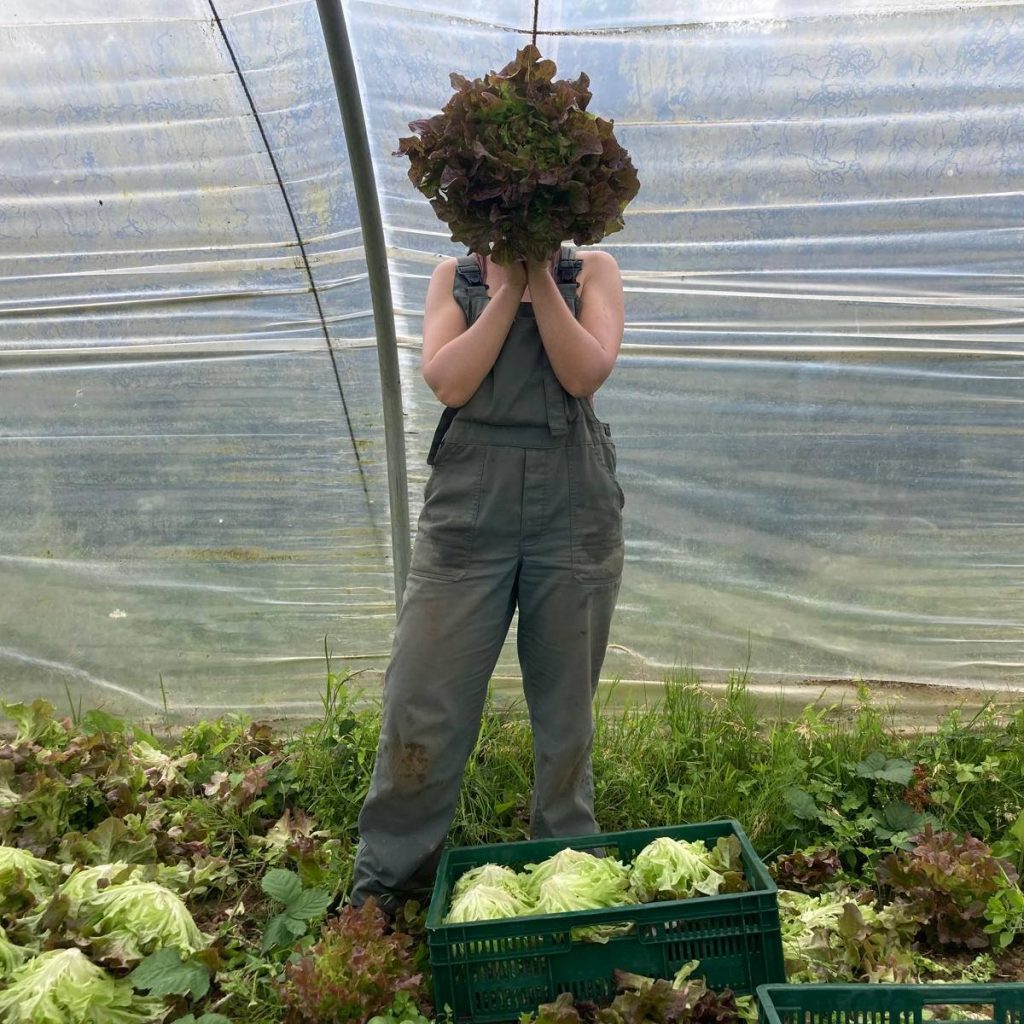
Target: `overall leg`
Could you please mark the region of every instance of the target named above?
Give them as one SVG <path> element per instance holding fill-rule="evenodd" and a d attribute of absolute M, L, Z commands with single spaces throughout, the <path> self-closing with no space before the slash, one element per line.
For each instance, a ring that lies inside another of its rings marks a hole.
<path fill-rule="evenodd" d="M 593 702 L 605 654 L 610 624 L 619 588 L 619 581 L 590 586 L 541 572 L 527 574 L 525 564 L 521 575 L 519 623 L 517 643 L 534 739 L 535 780 L 531 817 L 531 838 L 592 834 L 598 831 L 595 817 L 591 757 L 593 734 Z"/>
<path fill-rule="evenodd" d="M 359 838 L 350 900 L 358 907 L 371 895 L 379 897 L 397 894 L 404 896 L 431 886 L 456 807 L 464 768 L 478 737 L 488 685 L 514 612 L 516 563 L 512 560 L 501 574 L 451 583 L 410 574 L 397 623 L 392 655 L 385 676 L 382 728 L 371 785 L 358 818 Z"/>
<path fill-rule="evenodd" d="M 535 501 L 527 514 L 533 527 L 527 535 L 519 586 L 518 651 L 534 737 L 535 779 L 530 835 L 540 837 L 592 834 L 598 831 L 594 813 L 591 750 L 593 735 L 592 703 L 605 657 L 610 627 L 620 586 L 623 557 L 620 491 L 598 447 L 587 445 L 527 453 L 527 476 Z"/>
<path fill-rule="evenodd" d="M 396 625 L 392 654 L 385 676 L 382 729 L 371 785 L 358 819 L 360 836 L 353 876 L 352 902 L 358 906 L 370 895 L 408 895 L 431 885 L 455 811 L 465 765 L 477 739 L 489 682 L 509 628 L 516 604 L 520 529 L 518 511 L 522 488 L 521 461 L 486 446 L 445 441 L 435 459 L 434 470 L 427 483 L 407 584 Z"/>

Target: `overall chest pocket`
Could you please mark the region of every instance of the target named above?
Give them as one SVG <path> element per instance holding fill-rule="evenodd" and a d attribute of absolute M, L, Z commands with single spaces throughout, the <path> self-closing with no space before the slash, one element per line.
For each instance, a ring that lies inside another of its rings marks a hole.
<path fill-rule="evenodd" d="M 409 573 L 436 579 L 457 581 L 465 577 L 471 563 L 476 542 L 482 480 L 487 446 L 445 440 L 437 451 L 431 473 L 424 488 L 424 503 L 419 516 Z"/>

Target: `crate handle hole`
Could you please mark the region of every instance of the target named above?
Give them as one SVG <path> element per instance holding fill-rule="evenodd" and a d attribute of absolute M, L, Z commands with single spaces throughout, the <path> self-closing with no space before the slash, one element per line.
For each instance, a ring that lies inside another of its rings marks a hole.
<path fill-rule="evenodd" d="M 995 1004 L 980 1002 L 972 1005 L 978 1006 L 986 1015 L 983 1021 L 974 1015 L 968 1015 L 963 1012 L 956 1012 L 960 1007 L 949 1001 L 936 1001 L 922 1004 L 922 1009 L 932 1010 L 933 1019 L 955 1021 L 969 1020 L 976 1021 L 980 1024 L 995 1024 Z"/>

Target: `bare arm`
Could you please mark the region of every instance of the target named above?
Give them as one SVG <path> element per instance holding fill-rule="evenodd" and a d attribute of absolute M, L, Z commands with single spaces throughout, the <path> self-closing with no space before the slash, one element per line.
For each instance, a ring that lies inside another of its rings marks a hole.
<path fill-rule="evenodd" d="M 577 320 L 562 297 L 557 285 L 544 264 L 530 263 L 528 281 L 539 331 L 553 371 L 566 391 L 576 397 L 591 397 L 612 371 L 620 349 L 624 327 L 624 301 L 621 275 L 614 257 L 600 249 L 585 253 L 585 267 L 580 277 L 580 312 Z"/>
<path fill-rule="evenodd" d="M 440 401 L 450 407 L 460 407 L 470 399 L 494 364 L 507 337 L 525 289 L 525 273 L 521 282 L 503 283 L 471 326 L 467 328 L 465 317 L 452 292 L 457 260 L 449 258 L 440 263 L 433 272 L 426 297 L 423 332 L 422 371 L 425 381 Z"/>

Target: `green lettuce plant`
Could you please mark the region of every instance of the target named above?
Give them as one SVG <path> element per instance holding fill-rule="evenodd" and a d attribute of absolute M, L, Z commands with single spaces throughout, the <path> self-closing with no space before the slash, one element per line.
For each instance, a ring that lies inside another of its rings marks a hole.
<path fill-rule="evenodd" d="M 35 856 L 29 851 L 10 846 L 0 845 L 0 913 L 8 913 L 20 910 L 51 895 L 60 871 L 59 865 Z"/>
<path fill-rule="evenodd" d="M 459 923 L 515 917 L 530 913 L 530 905 L 522 896 L 502 886 L 479 883 L 468 887 L 453 899 L 449 912 L 445 919 L 447 923 Z"/>
<path fill-rule="evenodd" d="M 376 1015 L 368 1020 L 366 1024 L 431 1024 L 430 1019 L 423 1015 L 407 991 L 401 991 L 396 996 L 391 1006 L 384 1013 Z"/>
<path fill-rule="evenodd" d="M 453 898 L 445 923 L 456 923 L 531 915 L 599 909 L 630 903 L 629 872 L 625 865 L 613 857 L 596 857 L 587 852 L 566 848 L 543 861 L 526 865 L 521 874 L 498 864 L 484 864 L 461 875 L 453 887 Z M 601 925 L 572 928 L 572 937 L 579 940 L 605 942 L 612 936 L 628 932 L 633 926 L 628 923 L 624 925 Z"/>
<path fill-rule="evenodd" d="M 867 893 L 857 894 L 840 890 L 813 895 L 780 889 L 778 897 L 783 949 L 788 980 L 793 983 L 871 981 L 904 982 L 916 980 L 916 967 L 910 943 L 920 923 L 904 904 L 896 902 L 877 910 L 870 904 L 859 902 Z"/>
<path fill-rule="evenodd" d="M 542 862 L 525 865 L 522 875 L 523 890 L 534 900 L 540 899 L 543 885 L 556 876 L 575 877 L 581 880 L 597 898 L 598 905 L 604 906 L 629 902 L 627 896 L 628 872 L 623 863 L 612 857 L 597 857 L 587 852 L 564 848 Z"/>
<path fill-rule="evenodd" d="M 691 842 L 664 837 L 659 837 L 646 846 L 634 859 L 630 879 L 631 888 L 641 903 L 664 899 L 679 899 L 702 895 L 716 895 L 723 892 L 743 891 L 747 886 L 742 874 L 742 862 L 739 843 L 735 837 L 721 837 L 710 852 L 702 840 Z"/>
<path fill-rule="evenodd" d="M 30 951 L 12 942 L 8 937 L 4 929 L 0 926 L 0 985 L 2 985 L 5 979 L 31 955 Z"/>
<path fill-rule="evenodd" d="M 186 958 L 208 946 L 209 940 L 197 927 L 185 904 L 178 895 L 157 883 L 129 880 L 125 882 L 98 889 L 82 900 L 80 912 L 83 923 L 82 934 L 90 938 L 94 952 L 100 957 L 120 965 L 134 963 L 160 948 L 171 947 Z"/>
<path fill-rule="evenodd" d="M 459 897 L 471 888 L 481 885 L 503 888 L 520 898 L 524 896 L 521 879 L 514 870 L 506 866 L 491 863 L 487 863 L 466 871 L 460 876 L 455 883 L 452 890 L 453 900 Z"/>
<path fill-rule="evenodd" d="M 622 212 L 639 190 L 639 178 L 628 154 L 613 136 L 613 123 L 588 112 L 590 78 L 583 72 L 575 81 L 555 80 L 556 65 L 529 43 L 500 71 L 472 80 L 452 71 L 450 79 L 456 91 L 438 115 L 408 123 L 416 135 L 401 138 L 395 154 L 410 158 L 409 178 L 451 230 L 451 238 L 505 266 L 519 259 L 545 260 L 570 236 L 579 245 L 593 244 L 623 227 Z"/>
<path fill-rule="evenodd" d="M 91 962 L 78 948 L 49 950 L 28 961 L 14 971 L 0 995 L 0 1019 L 6 1024 L 142 1024 L 163 1019 L 167 1010 L 162 1000 L 137 995 L 129 981 L 115 979 Z"/>

